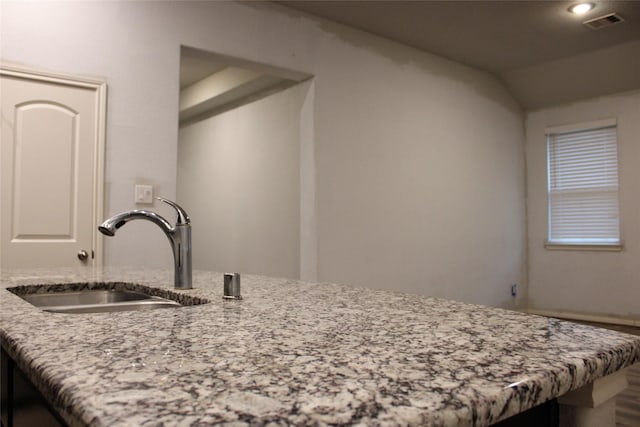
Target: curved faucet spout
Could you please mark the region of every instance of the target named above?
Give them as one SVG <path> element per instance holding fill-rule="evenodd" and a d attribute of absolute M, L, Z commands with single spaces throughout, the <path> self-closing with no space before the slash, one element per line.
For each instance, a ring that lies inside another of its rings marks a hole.
<path fill-rule="evenodd" d="M 115 215 L 103 222 L 98 228 L 100 232 L 108 236 L 114 236 L 117 230 L 123 226 L 129 221 L 137 219 L 143 219 L 148 220 L 156 224 L 167 234 L 173 231 L 173 228 L 167 220 L 154 212 L 143 210 L 130 210 L 132 211 L 123 212 Z"/>
<path fill-rule="evenodd" d="M 117 230 L 132 220 L 141 219 L 151 221 L 160 227 L 168 238 L 170 242 L 174 258 L 175 276 L 175 287 L 181 289 L 192 289 L 192 266 L 191 243 L 191 229 L 190 220 L 186 212 L 178 205 L 174 202 L 158 197 L 157 198 L 173 207 L 176 211 L 178 216 L 174 227 L 163 217 L 154 212 L 143 210 L 133 210 L 120 213 L 113 216 L 102 223 L 98 228 L 101 233 L 108 236 L 114 236 Z"/>

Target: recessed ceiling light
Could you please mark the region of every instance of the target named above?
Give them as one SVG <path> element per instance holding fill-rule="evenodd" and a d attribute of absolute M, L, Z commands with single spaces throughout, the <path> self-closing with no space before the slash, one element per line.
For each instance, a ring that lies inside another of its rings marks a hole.
<path fill-rule="evenodd" d="M 572 13 L 579 15 L 586 13 L 593 9 L 596 5 L 593 3 L 578 3 L 571 6 L 570 6 L 568 10 Z"/>

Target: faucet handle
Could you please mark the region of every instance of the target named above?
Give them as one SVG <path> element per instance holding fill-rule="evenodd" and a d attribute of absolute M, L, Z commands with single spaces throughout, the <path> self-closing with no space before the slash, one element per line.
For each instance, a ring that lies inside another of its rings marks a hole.
<path fill-rule="evenodd" d="M 176 203 L 167 199 L 161 197 L 155 196 L 156 199 L 165 203 L 171 206 L 176 210 L 177 214 L 177 218 L 176 225 L 183 224 L 190 224 L 190 219 L 188 215 L 185 210 Z"/>

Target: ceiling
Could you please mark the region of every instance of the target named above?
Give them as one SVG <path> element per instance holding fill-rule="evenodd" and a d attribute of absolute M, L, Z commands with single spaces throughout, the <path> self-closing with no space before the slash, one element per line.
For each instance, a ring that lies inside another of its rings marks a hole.
<path fill-rule="evenodd" d="M 181 126 L 213 116 L 264 97 L 294 85 L 311 77 L 311 75 L 242 59 L 222 55 L 186 46 L 181 46 L 180 65 L 180 85 L 179 122 Z"/>
<path fill-rule="evenodd" d="M 403 1 L 399 0 L 349 0 L 315 1 L 298 0 L 274 2 L 296 13 L 336 22 L 495 74 L 524 109 L 529 110 L 599 96 L 640 89 L 640 0 L 626 1 L 608 1 L 590 0 L 596 5 L 592 11 L 580 16 L 569 13 L 567 8 L 575 2 L 548 0 L 452 0 L 448 1 L 426 0 Z M 309 76 L 284 76 L 283 70 L 260 67 L 248 62 L 184 47 L 181 56 L 180 87 L 185 88 L 232 65 L 300 81 Z M 586 27 L 582 22 L 614 12 L 623 18 L 624 22 L 596 30 Z"/>
<path fill-rule="evenodd" d="M 585 15 L 579 16 L 569 13 L 567 7 L 576 2 L 558 1 L 475 1 L 279 1 L 280 4 L 362 30 L 484 70 L 499 73 L 611 46 L 640 38 L 640 1 L 598 1 L 595 8 Z M 582 25 L 583 21 L 614 12 L 620 14 L 626 21 L 609 28 L 592 30 Z"/>
<path fill-rule="evenodd" d="M 183 48 L 181 52 L 180 73 L 180 88 L 181 90 L 199 81 L 228 67 L 228 65 L 224 60 L 220 59 L 212 58 L 211 55 L 201 55 L 194 49 L 187 49 Z"/>
<path fill-rule="evenodd" d="M 501 79 L 525 108 L 532 108 L 620 91 L 640 88 L 640 0 L 628 1 L 592 1 L 596 6 L 592 11 L 580 16 L 569 13 L 567 8 L 575 2 L 542 0 L 536 1 L 511 0 L 439 1 L 402 1 L 398 0 L 362 1 L 341 0 L 337 1 L 276 1 L 281 5 L 358 29 L 495 74 Z M 611 13 L 618 13 L 625 22 L 596 30 L 589 29 L 581 22 Z M 579 82 L 572 82 L 571 77 L 578 72 L 582 75 Z M 606 82 L 602 77 L 603 70 L 613 81 Z M 604 70 L 602 60 L 611 61 Z M 627 68 L 631 66 L 636 68 L 631 74 Z M 555 73 L 550 80 L 549 73 Z"/>

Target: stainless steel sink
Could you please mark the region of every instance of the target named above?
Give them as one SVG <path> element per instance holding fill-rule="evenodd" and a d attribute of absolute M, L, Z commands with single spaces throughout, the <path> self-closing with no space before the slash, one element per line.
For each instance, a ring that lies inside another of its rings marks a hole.
<path fill-rule="evenodd" d="M 22 298 L 45 311 L 69 313 L 84 313 L 140 310 L 156 308 L 165 308 L 181 306 L 178 302 L 156 296 L 152 296 L 137 292 L 124 290 L 86 290 L 77 292 L 69 292 L 21 295 Z"/>
<path fill-rule="evenodd" d="M 28 302 L 44 311 L 62 313 L 92 313 L 145 310 L 161 308 L 170 308 L 207 303 L 208 301 L 183 295 L 174 295 L 170 292 L 140 286 L 136 286 L 136 290 L 113 288 L 113 285 L 106 284 L 105 288 L 72 290 L 59 285 L 37 287 L 29 289 L 23 288 L 14 288 L 9 290 Z M 180 302 L 159 296 L 153 293 L 165 293 L 169 296 L 179 298 Z"/>

